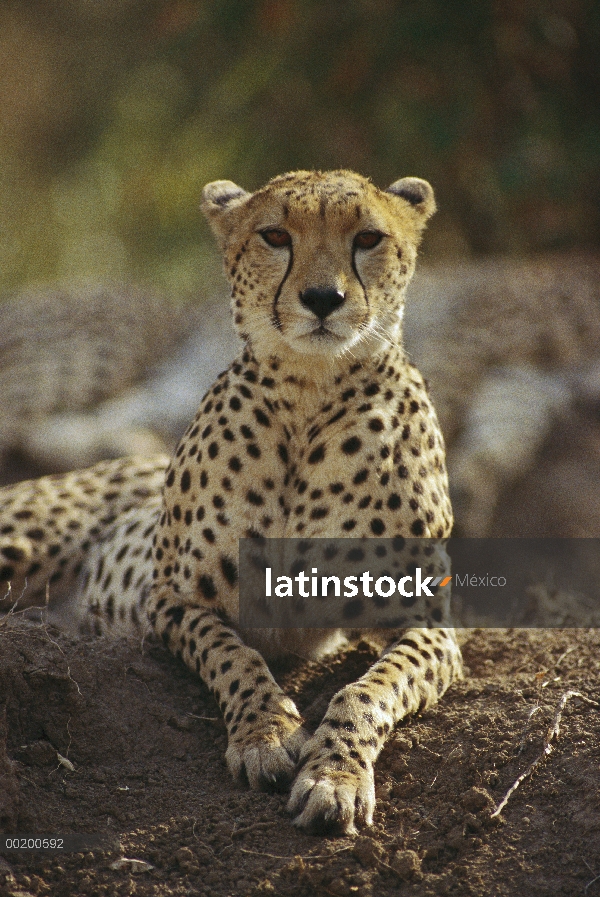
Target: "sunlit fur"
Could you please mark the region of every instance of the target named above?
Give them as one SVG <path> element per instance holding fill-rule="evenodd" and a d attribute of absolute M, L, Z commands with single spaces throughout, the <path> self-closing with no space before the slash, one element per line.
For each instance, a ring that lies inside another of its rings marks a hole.
<path fill-rule="evenodd" d="M 413 274 L 420 235 L 435 206 L 430 187 L 423 202 L 413 206 L 397 193 L 380 190 L 364 177 L 345 171 L 325 173 L 301 171 L 279 177 L 252 195 L 228 182 L 217 182 L 205 189 L 203 207 L 223 248 L 226 273 L 231 283 L 235 326 L 244 339 L 248 339 L 256 358 L 282 357 L 306 371 L 307 363 L 334 368 L 344 356 L 359 360 L 370 357 L 374 351 L 399 342 L 405 289 Z M 344 295 L 346 300 L 321 323 L 300 301 L 300 293 L 310 287 L 335 289 Z M 268 245 L 260 233 L 273 227 L 290 233 L 292 245 L 276 248 Z M 372 249 L 355 248 L 354 237 L 365 230 L 382 233 L 382 240 Z"/>

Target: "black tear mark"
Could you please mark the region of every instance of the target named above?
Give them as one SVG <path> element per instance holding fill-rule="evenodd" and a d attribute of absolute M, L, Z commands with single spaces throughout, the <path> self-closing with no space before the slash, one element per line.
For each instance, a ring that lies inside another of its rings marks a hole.
<path fill-rule="evenodd" d="M 369 299 L 367 293 L 364 283 L 362 281 L 357 269 L 356 262 L 356 255 L 357 247 L 353 247 L 352 251 L 351 262 L 352 270 L 362 289 L 367 309 L 370 307 Z"/>
<path fill-rule="evenodd" d="M 289 251 L 289 259 L 286 271 L 279 285 L 274 297 L 272 309 L 272 320 L 274 327 L 278 330 L 282 329 L 281 321 L 278 312 L 278 308 L 277 308 L 279 300 L 283 287 L 291 272 L 294 260 L 293 248 L 293 244 L 290 244 Z"/>

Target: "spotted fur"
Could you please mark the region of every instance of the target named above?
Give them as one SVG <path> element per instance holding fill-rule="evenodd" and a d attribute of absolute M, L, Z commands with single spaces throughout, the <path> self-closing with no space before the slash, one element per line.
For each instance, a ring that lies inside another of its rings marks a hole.
<path fill-rule="evenodd" d="M 110 424 L 94 417 L 93 411 L 103 402 L 122 395 L 135 384 L 143 379 L 173 350 L 189 327 L 190 311 L 151 291 L 122 284 L 29 290 L 0 301 L 0 477 L 5 477 L 4 464 L 15 451 L 45 471 L 68 471 L 76 467 L 90 465 L 99 460 L 129 454 L 149 454 L 164 450 L 164 442 L 135 421 L 117 420 L 113 411 Z"/>
<path fill-rule="evenodd" d="M 353 172 L 291 172 L 251 195 L 230 182 L 210 183 L 203 192 L 203 209 L 221 245 L 230 284 L 235 325 L 246 348 L 208 392 L 169 465 L 161 501 L 155 486 L 137 503 L 128 498 L 143 469 L 130 460 L 121 468 L 106 465 L 50 483 L 64 498 L 70 520 L 97 519 L 93 541 L 67 540 L 68 529 L 49 507 L 48 485 L 24 484 L 7 491 L 0 519 L 14 528 L 1 549 L 14 577 L 26 575 L 30 558 L 16 559 L 17 541 L 25 528 L 13 510 L 27 493 L 35 519 L 48 518 L 39 542 L 59 545 L 55 562 L 80 576 L 78 601 L 96 627 L 129 625 L 139 619 L 143 604 L 154 631 L 212 689 L 228 729 L 227 763 L 231 771 L 255 788 L 292 786 L 289 808 L 298 825 L 310 831 L 354 832 L 356 823 L 371 824 L 374 806 L 373 764 L 394 724 L 403 716 L 433 704 L 460 673 L 460 654 L 451 629 L 430 628 L 388 633 L 390 643 L 373 669 L 335 695 L 319 728 L 309 737 L 294 703 L 278 687 L 263 657 L 293 648 L 316 656 L 333 646 L 331 631 L 238 630 L 238 539 L 242 536 L 448 537 L 452 524 L 442 436 L 424 382 L 402 351 L 401 326 L 405 289 L 413 273 L 421 233 L 435 206 L 431 186 L 416 178 L 401 179 L 384 192 Z M 73 500 L 90 482 L 113 510 L 106 514 L 93 501 Z M 160 459 L 147 476 L 161 480 L 164 462 Z M 432 623 L 443 619 L 440 605 L 429 608 Z"/>

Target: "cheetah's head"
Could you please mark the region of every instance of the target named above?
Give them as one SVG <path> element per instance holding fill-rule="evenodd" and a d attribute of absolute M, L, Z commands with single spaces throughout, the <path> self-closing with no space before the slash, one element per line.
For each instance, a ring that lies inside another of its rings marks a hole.
<path fill-rule="evenodd" d="M 229 181 L 210 182 L 203 190 L 202 207 L 223 249 L 226 273 L 231 283 L 235 322 L 242 339 L 249 340 L 257 357 L 298 355 L 318 359 L 337 357 L 351 351 L 353 357 L 371 354 L 379 344 L 398 339 L 406 287 L 414 271 L 418 244 L 426 222 L 436 208 L 431 185 L 415 177 L 398 180 L 383 192 L 367 179 L 348 171 L 319 172 L 296 171 L 276 178 L 252 195 Z"/>

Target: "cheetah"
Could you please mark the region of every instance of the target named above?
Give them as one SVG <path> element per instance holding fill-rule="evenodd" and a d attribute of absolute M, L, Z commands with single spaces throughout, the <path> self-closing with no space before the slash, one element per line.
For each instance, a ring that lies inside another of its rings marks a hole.
<path fill-rule="evenodd" d="M 126 454 L 150 454 L 166 450 L 164 443 L 145 422 L 118 418 L 118 409 L 112 406 L 110 415 L 95 418 L 89 413 L 101 403 L 116 398 L 137 383 L 180 342 L 189 324 L 190 310 L 153 291 L 130 285 L 116 284 L 56 286 L 31 290 L 1 300 L 0 310 L 0 477 L 7 473 L 2 469 L 12 453 L 44 472 L 73 470 L 110 457 L 117 458 Z"/>
<path fill-rule="evenodd" d="M 227 764 L 232 774 L 255 789 L 291 789 L 288 807 L 296 825 L 309 832 L 355 833 L 357 825 L 371 825 L 375 806 L 374 765 L 389 733 L 402 717 L 432 705 L 461 674 L 460 652 L 453 629 L 434 626 L 445 620 L 437 595 L 427 612 L 426 627 L 386 632 L 382 657 L 357 681 L 346 685 L 332 700 L 321 724 L 309 735 L 295 705 L 279 688 L 265 659 L 290 650 L 315 657 L 332 648 L 338 635 L 327 630 L 239 629 L 239 538 L 449 537 L 452 521 L 442 435 L 423 380 L 401 346 L 405 289 L 413 274 L 422 231 L 436 206 L 431 185 L 418 178 L 402 178 L 383 191 L 352 171 L 299 171 L 280 176 L 252 194 L 225 180 L 205 186 L 201 205 L 223 252 L 235 326 L 245 348 L 209 390 L 166 469 L 164 458 L 105 462 L 89 470 L 8 487 L 0 496 L 0 549 L 5 563 L 0 578 L 11 581 L 13 590 L 41 590 L 50 570 L 52 593 L 77 608 L 94 629 L 121 632 L 145 619 L 162 640 L 210 688 L 220 708 L 228 732 Z"/>
<path fill-rule="evenodd" d="M 493 517 L 510 486 L 543 465 L 542 450 L 550 435 L 555 447 L 559 429 L 578 429 L 577 449 L 581 450 L 585 428 L 581 426 L 581 413 L 593 423 L 600 393 L 600 319 L 599 260 L 587 252 L 556 253 L 532 259 L 486 259 L 418 273 L 410 287 L 405 343 L 432 384 L 432 391 L 446 440 L 451 489 L 456 521 L 454 536 L 519 535 L 514 512 L 503 518 L 512 522 L 510 531 L 493 530 Z M 589 514 L 587 528 L 572 509 L 591 500 L 587 486 L 569 501 L 572 523 L 555 535 L 595 535 L 594 514 Z M 552 484 L 550 471 L 537 471 L 550 493 L 565 491 Z M 588 451 L 592 478 L 597 468 L 594 449 Z M 554 504 L 550 519 L 569 516 Z M 529 510 L 527 528 L 519 534 L 535 535 Z M 548 523 L 540 521 L 542 532 Z"/>

